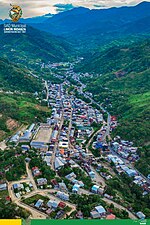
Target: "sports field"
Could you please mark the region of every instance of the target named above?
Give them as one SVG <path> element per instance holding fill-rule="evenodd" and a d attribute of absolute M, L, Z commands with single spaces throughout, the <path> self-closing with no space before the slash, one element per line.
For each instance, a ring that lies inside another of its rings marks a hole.
<path fill-rule="evenodd" d="M 52 129 L 50 128 L 44 127 L 40 127 L 40 128 L 34 139 L 34 141 L 48 143 L 50 142 L 51 135 L 52 133 Z"/>

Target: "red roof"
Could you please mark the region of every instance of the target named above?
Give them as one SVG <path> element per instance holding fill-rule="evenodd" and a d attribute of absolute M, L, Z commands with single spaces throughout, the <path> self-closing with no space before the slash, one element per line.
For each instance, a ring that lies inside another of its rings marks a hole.
<path fill-rule="evenodd" d="M 111 121 L 116 121 L 116 119 L 117 121 L 116 116 L 111 116 Z"/>
<path fill-rule="evenodd" d="M 108 210 L 109 213 L 112 213 L 113 211 L 110 207 Z"/>
<path fill-rule="evenodd" d="M 32 170 L 34 170 L 39 169 L 39 168 L 35 166 L 35 167 L 32 168 Z"/>
<path fill-rule="evenodd" d="M 7 196 L 6 199 L 7 201 L 11 201 L 11 197 L 9 196 Z"/>
<path fill-rule="evenodd" d="M 63 208 L 65 208 L 66 204 L 64 202 L 60 202 L 58 205 L 58 207 Z"/>
<path fill-rule="evenodd" d="M 58 185 L 57 181 L 54 179 L 52 179 L 51 182 L 53 185 Z"/>
<path fill-rule="evenodd" d="M 106 219 L 110 219 L 111 220 L 116 218 L 117 217 L 113 214 L 111 214 L 107 216 Z"/>

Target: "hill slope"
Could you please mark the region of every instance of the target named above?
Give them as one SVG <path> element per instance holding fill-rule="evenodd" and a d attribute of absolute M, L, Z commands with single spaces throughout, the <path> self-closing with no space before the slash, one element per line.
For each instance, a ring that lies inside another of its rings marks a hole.
<path fill-rule="evenodd" d="M 150 41 L 148 40 L 144 40 L 146 41 L 139 42 L 136 44 L 130 44 L 132 45 L 127 44 L 120 46 L 114 46 L 103 51 L 102 51 L 98 49 L 97 50 L 93 55 L 90 55 L 89 59 L 88 57 L 84 60 L 82 62 L 78 69 L 85 72 L 87 71 L 89 72 L 102 73 L 106 73 L 117 72 L 117 70 L 125 70 L 125 72 L 130 72 L 134 71 L 139 72 L 148 69 L 150 65 Z"/>
<path fill-rule="evenodd" d="M 71 51 L 71 48 L 68 42 L 61 38 L 59 38 L 53 35 L 47 34 L 44 32 L 42 32 L 33 28 L 29 26 L 27 26 L 27 33 L 23 34 L 4 34 L 3 29 L 3 25 L 1 25 L 0 28 L 0 55 L 3 56 L 8 57 L 10 60 L 20 62 L 20 63 L 24 62 L 28 63 L 29 62 L 39 62 L 39 60 L 47 61 L 56 62 L 64 60 L 64 61 L 67 60 L 69 55 Z"/>
<path fill-rule="evenodd" d="M 149 115 L 150 105 L 149 101 L 150 91 L 149 93 L 150 87 L 150 40 L 143 42 L 122 47 L 123 48 L 115 47 L 111 48 L 104 51 L 96 54 L 90 59 L 82 61 L 82 65 L 77 69 L 88 72 L 99 73 L 91 78 L 83 78 L 83 80 L 87 85 L 87 90 L 91 91 L 97 101 L 102 102 L 111 114 L 117 115 L 120 125 L 115 131 L 116 134 L 120 134 L 123 138 L 134 141 L 138 145 L 144 145 L 148 143 L 149 139 L 148 133 L 150 132 L 150 128 L 148 122 L 150 118 Z M 101 76 L 97 75 L 101 73 Z"/>
<path fill-rule="evenodd" d="M 15 90 L 23 92 L 33 92 L 41 90 L 42 87 L 39 80 L 31 76 L 29 70 L 23 68 L 11 62 L 4 58 L 0 58 L 0 89 L 13 91 Z"/>

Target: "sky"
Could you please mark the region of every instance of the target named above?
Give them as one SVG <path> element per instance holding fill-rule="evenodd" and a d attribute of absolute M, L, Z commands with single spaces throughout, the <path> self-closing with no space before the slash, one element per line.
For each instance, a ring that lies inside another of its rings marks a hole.
<path fill-rule="evenodd" d="M 3 19 L 10 17 L 8 16 L 10 8 L 10 4 L 15 4 L 20 5 L 23 11 L 23 18 L 38 16 L 50 13 L 54 14 L 65 10 L 71 9 L 75 7 L 81 6 L 91 8 L 89 9 L 96 8 L 98 9 L 103 8 L 107 8 L 116 6 L 117 7 L 128 5 L 135 5 L 141 2 L 143 0 L 9 0 L 11 1 L 5 0 L 0 0 L 0 18 Z"/>

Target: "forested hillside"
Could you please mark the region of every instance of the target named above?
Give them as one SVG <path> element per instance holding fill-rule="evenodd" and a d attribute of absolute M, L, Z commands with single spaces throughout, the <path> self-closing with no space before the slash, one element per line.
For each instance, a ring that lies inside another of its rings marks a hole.
<path fill-rule="evenodd" d="M 48 34 L 42 31 L 42 32 L 31 27 L 27 25 L 27 32 L 24 34 L 5 34 L 3 31 L 3 25 L 0 25 L 0 56 L 8 57 L 10 60 L 21 63 L 26 63 L 26 65 L 34 63 L 39 63 L 42 59 L 42 61 L 46 61 L 57 62 L 62 60 L 63 59 L 64 61 L 68 59 L 72 50 L 70 44 L 63 39 L 64 38 L 59 38 L 53 35 Z"/>
<path fill-rule="evenodd" d="M 148 133 L 150 132 L 149 124 L 150 96 L 150 81 L 150 41 L 148 40 L 136 44 L 128 45 L 121 47 L 113 47 L 105 51 L 99 52 L 93 55 L 90 59 L 83 61 L 77 70 L 85 72 L 89 72 L 94 73 L 94 77 L 83 78 L 83 81 L 88 85 L 86 89 L 93 93 L 95 99 L 103 103 L 104 106 L 107 107 L 111 114 L 113 114 L 117 116 L 120 123 L 119 127 L 115 130 L 115 134 L 120 134 L 123 138 L 134 141 L 135 144 L 139 145 L 144 145 L 148 143 L 149 139 Z"/>
<path fill-rule="evenodd" d="M 39 80 L 33 77 L 28 69 L 24 69 L 21 65 L 18 65 L 4 58 L 0 58 L 0 88 L 6 90 L 15 90 L 23 92 L 33 92 L 41 90 L 42 86 Z"/>
<path fill-rule="evenodd" d="M 21 124 L 27 125 L 34 122 L 43 122 L 47 119 L 46 118 L 50 116 L 51 112 L 51 110 L 46 107 L 41 105 L 39 101 L 35 99 L 35 97 L 31 94 L 17 94 L 3 93 L 4 92 L 0 93 L 0 140 L 2 140 L 5 136 L 7 132 L 7 135 L 10 134 L 16 130 Z"/>

